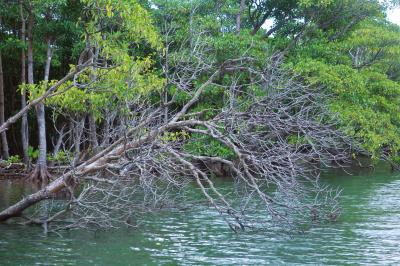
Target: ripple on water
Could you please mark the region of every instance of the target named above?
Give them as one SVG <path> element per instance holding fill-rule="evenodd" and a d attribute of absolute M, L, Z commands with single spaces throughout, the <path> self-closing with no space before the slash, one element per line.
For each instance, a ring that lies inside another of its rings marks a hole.
<path fill-rule="evenodd" d="M 374 265 L 378 264 L 393 265 L 400 265 L 400 178 L 381 174 L 365 182 L 365 177 L 349 177 L 336 179 L 334 183 L 343 186 L 342 206 L 344 214 L 337 223 L 315 226 L 303 234 L 294 234 L 290 236 L 273 231 L 265 233 L 256 233 L 234 234 L 218 216 L 215 211 L 201 207 L 194 208 L 187 212 L 164 213 L 159 215 L 152 215 L 139 230 L 131 231 L 124 230 L 94 234 L 83 232 L 72 232 L 63 234 L 63 238 L 53 235 L 44 238 L 40 228 L 11 226 L 0 225 L 0 265 L 165 265 L 285 265 L 289 264 L 300 265 L 308 264 L 351 265 Z"/>

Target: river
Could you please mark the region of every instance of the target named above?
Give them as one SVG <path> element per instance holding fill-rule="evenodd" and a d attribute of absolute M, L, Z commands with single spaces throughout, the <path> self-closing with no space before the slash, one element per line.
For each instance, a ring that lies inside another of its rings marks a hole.
<path fill-rule="evenodd" d="M 235 234 L 218 217 L 215 212 L 204 207 L 199 207 L 183 212 L 167 212 L 149 216 L 139 228 L 95 233 L 83 231 L 64 232 L 61 236 L 53 234 L 44 236 L 41 228 L 37 227 L 9 225 L 0 225 L 0 265 L 219 265 L 308 265 L 400 265 L 400 175 L 384 170 L 377 170 L 372 173 L 363 173 L 352 176 L 332 172 L 324 175 L 323 181 L 342 188 L 341 204 L 343 213 L 337 222 L 328 224 L 314 226 L 303 233 L 286 234 L 277 232 Z M 13 193 L 6 198 L 0 194 L 0 206 L 14 200 L 24 191 L 3 180 L 0 184 L 0 193 L 4 193 L 5 189 L 13 187 Z"/>

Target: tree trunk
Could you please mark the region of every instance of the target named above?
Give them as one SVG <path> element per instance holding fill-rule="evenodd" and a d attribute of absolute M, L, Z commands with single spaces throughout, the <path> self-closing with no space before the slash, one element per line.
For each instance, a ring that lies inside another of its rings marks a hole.
<path fill-rule="evenodd" d="M 44 80 L 46 83 L 49 79 L 49 76 L 51 63 L 52 57 L 51 42 L 50 38 L 47 38 L 46 43 L 47 41 L 47 47 L 46 60 L 44 76 Z"/>
<path fill-rule="evenodd" d="M 38 181 L 44 185 L 48 183 L 49 179 L 49 174 L 47 170 L 47 148 L 46 133 L 45 116 L 45 112 L 44 103 L 42 102 L 36 106 L 37 122 L 38 122 L 39 136 L 39 156 L 37 161 L 36 166 L 30 178 L 34 181 Z M 51 43 L 50 38 L 47 38 L 47 54 L 44 75 L 44 82 L 47 83 L 49 79 L 49 75 L 52 56 Z"/>
<path fill-rule="evenodd" d="M 5 122 L 5 113 L 4 88 L 4 81 L 2 63 L 2 59 L 1 50 L 0 52 L 0 125 L 3 125 Z M 1 132 L 1 140 L 2 146 L 1 144 L 3 160 L 4 158 L 6 161 L 9 157 L 9 151 L 7 139 L 6 132 Z M 2 19 L 0 16 L 0 26 L 2 22 Z"/>
<path fill-rule="evenodd" d="M 93 114 L 88 114 L 89 130 L 89 135 L 90 141 L 92 148 L 95 152 L 99 145 L 98 142 L 96 126 L 96 122 Z"/>
<path fill-rule="evenodd" d="M 164 108 L 164 123 L 167 123 L 169 118 L 169 108 L 167 104 L 168 102 L 168 90 L 165 88 L 163 92 L 163 104 L 165 105 Z"/>
<path fill-rule="evenodd" d="M 34 17 L 32 4 L 30 4 L 29 14 L 28 25 L 28 33 L 27 31 L 28 39 L 28 48 L 27 52 L 28 62 L 28 83 L 30 84 L 34 84 L 33 69 L 33 31 Z"/>
<path fill-rule="evenodd" d="M 259 25 L 254 26 L 253 31 L 252 29 L 251 35 L 253 35 L 257 34 L 257 33 L 260 29 L 262 26 L 262 24 L 257 24 Z"/>
<path fill-rule="evenodd" d="M 49 199 L 56 193 L 63 189 L 71 183 L 73 178 L 79 178 L 88 174 L 104 169 L 110 161 L 122 156 L 127 149 L 134 149 L 139 147 L 144 143 L 150 140 L 153 140 L 163 132 L 176 127 L 178 123 L 170 122 L 170 123 L 150 131 L 149 133 L 134 141 L 129 143 L 125 143 L 125 138 L 120 139 L 85 162 L 64 174 L 47 185 L 37 192 L 25 197 L 21 200 L 13 205 L 0 212 L 0 222 L 3 222 L 13 217 L 20 216 L 25 209 L 45 199 Z"/>
<path fill-rule="evenodd" d="M 55 158 L 59 152 L 63 143 L 63 139 L 65 134 L 64 135 L 64 131 L 65 125 L 63 125 L 59 132 L 58 137 L 56 143 L 53 143 L 54 146 L 52 154 L 53 156 L 53 160 L 50 162 L 49 166 L 52 167 L 56 164 Z"/>
<path fill-rule="evenodd" d="M 98 142 L 96 126 L 96 121 L 94 116 L 92 112 L 88 113 L 89 133 L 89 138 L 91 147 L 93 151 L 96 151 L 99 145 Z M 97 69 L 96 65 L 93 65 L 92 69 L 94 70 L 90 76 L 91 79 L 94 83 L 97 79 Z M 100 51 L 98 47 L 95 48 L 94 58 L 94 62 L 98 61 Z M 90 41 L 90 37 L 88 35 L 86 38 L 86 49 L 91 49 Z M 90 110 L 93 110 L 92 106 L 90 104 Z"/>
<path fill-rule="evenodd" d="M 184 105 L 180 111 L 166 124 L 151 130 L 146 134 L 130 142 L 126 143 L 126 136 L 129 136 L 134 133 L 144 125 L 154 118 L 154 116 L 150 115 L 141 123 L 136 127 L 131 129 L 121 138 L 80 165 L 65 173 L 37 192 L 25 197 L 20 201 L 0 212 L 0 222 L 3 222 L 13 217 L 20 216 L 24 210 L 41 201 L 49 198 L 53 195 L 66 187 L 74 179 L 79 182 L 79 178 L 86 175 L 106 168 L 112 160 L 115 160 L 125 154 L 125 151 L 136 149 L 145 143 L 153 140 L 167 131 L 178 128 L 182 128 L 191 123 L 191 121 L 184 121 L 178 122 L 186 113 L 199 99 L 201 94 L 215 79 L 219 75 L 218 70 L 198 89 L 190 101 Z"/>
<path fill-rule="evenodd" d="M 73 127 L 74 129 L 70 132 L 73 132 L 73 134 L 74 150 L 75 154 L 73 164 L 75 166 L 79 164 L 79 160 L 81 153 L 80 148 L 83 131 L 84 126 L 85 122 L 85 117 L 82 117 Z"/>
<path fill-rule="evenodd" d="M 61 146 L 63 143 L 64 132 L 65 124 L 61 129 L 59 133 L 59 135 L 57 139 L 57 141 L 54 146 L 53 153 L 53 154 L 55 157 L 60 150 L 61 148 Z"/>
<path fill-rule="evenodd" d="M 4 106 L 5 102 L 4 101 L 4 83 L 3 76 L 2 59 L 1 52 L 0 55 L 0 125 L 3 125 L 5 121 Z M 9 151 L 7 139 L 6 132 L 1 132 L 1 136 L 2 150 L 3 159 L 7 160 L 9 157 Z M 0 24 L 1 22 L 1 17 L 0 19 Z"/>
<path fill-rule="evenodd" d="M 241 0 L 240 5 L 240 9 L 236 17 L 236 33 L 239 34 L 240 34 L 241 27 L 242 17 L 244 11 L 245 5 L 245 0 Z"/>
<path fill-rule="evenodd" d="M 256 21 L 253 25 L 253 31 L 252 29 L 251 35 L 253 35 L 257 34 L 257 33 L 261 28 L 266 21 L 271 15 L 271 12 L 266 12 L 260 20 Z"/>
<path fill-rule="evenodd" d="M 28 146 L 29 148 L 29 133 L 27 113 L 24 113 L 22 117 L 21 126 L 21 136 L 23 155 L 23 162 L 27 165 L 29 165 Z M 20 38 L 22 43 L 25 44 L 26 40 L 26 20 L 23 13 L 23 0 L 20 0 L 19 3 L 20 14 L 21 24 L 21 34 Z M 26 84 L 26 55 L 24 47 L 21 52 L 21 84 Z M 26 106 L 26 92 L 24 89 L 21 93 L 21 109 L 24 109 Z"/>
<path fill-rule="evenodd" d="M 34 21 L 33 6 L 31 2 L 29 4 L 28 25 L 27 37 L 28 37 L 27 53 L 28 69 L 28 84 L 34 84 L 33 62 L 33 31 Z M 39 169 L 36 167 L 31 175 L 32 179 L 36 179 L 36 178 L 39 174 L 40 173 L 36 170 Z"/>
<path fill-rule="evenodd" d="M 111 128 L 113 128 L 114 121 L 117 115 L 117 112 L 115 111 L 109 111 L 106 115 L 104 120 L 103 120 L 104 122 L 102 130 L 102 134 L 103 138 L 102 141 L 100 145 L 102 147 L 109 145 L 110 141 L 112 141 L 113 140 L 110 133 L 111 133 Z"/>

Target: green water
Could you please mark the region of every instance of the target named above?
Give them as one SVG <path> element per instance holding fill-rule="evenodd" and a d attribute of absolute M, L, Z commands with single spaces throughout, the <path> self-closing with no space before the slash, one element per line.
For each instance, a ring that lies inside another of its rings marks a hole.
<path fill-rule="evenodd" d="M 343 214 L 337 223 L 315 226 L 303 234 L 281 234 L 276 232 L 235 234 L 210 210 L 204 207 L 200 207 L 184 212 L 165 213 L 148 217 L 145 223 L 135 230 L 122 229 L 118 231 L 95 233 L 76 231 L 63 233 L 62 237 L 55 235 L 44 236 L 41 228 L 6 225 L 0 225 L 0 265 L 184 265 L 286 265 L 290 264 L 333 265 L 400 265 L 400 176 L 386 171 L 377 171 L 372 174 L 363 174 L 348 177 L 334 172 L 323 178 L 326 182 L 343 188 L 341 203 Z M 0 205 L 10 201 L 24 191 L 20 189 L 10 195 L 6 193 L 12 186 L 6 181 L 0 181 Z"/>

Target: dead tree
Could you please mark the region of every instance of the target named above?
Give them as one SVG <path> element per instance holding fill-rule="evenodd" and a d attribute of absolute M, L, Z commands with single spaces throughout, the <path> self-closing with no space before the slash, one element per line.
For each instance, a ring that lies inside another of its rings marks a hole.
<path fill-rule="evenodd" d="M 257 69 L 252 58 L 245 57 L 226 61 L 220 66 L 195 53 L 198 47 L 188 51 L 191 57 L 169 54 L 171 68 L 174 72 L 169 74 L 169 82 L 192 97 L 178 109 L 169 108 L 169 114 L 165 117 L 165 106 L 176 106 L 174 95 L 170 95 L 168 103 L 163 99 L 156 105 L 145 100 L 130 103 L 132 115 L 125 117 L 121 126 L 114 128 L 119 139 L 109 138 L 103 144 L 102 150 L 91 158 L 79 164 L 71 165 L 71 169 L 42 189 L 0 212 L 0 221 L 5 221 L 13 217 L 24 217 L 30 223 L 42 224 L 51 229 L 86 227 L 109 228 L 132 223 L 141 213 L 173 204 L 174 200 L 186 197 L 187 187 L 195 183 L 205 198 L 221 215 L 233 230 L 264 227 L 274 222 L 291 226 L 300 223 L 336 219 L 339 214 L 337 199 L 338 191 L 320 184 L 318 177 L 322 167 L 330 167 L 333 160 L 340 166 L 348 160 L 353 148 L 352 141 L 343 136 L 329 121 L 329 113 L 323 106 L 325 96 L 315 88 L 303 86 L 298 78 L 280 69 L 275 62 L 280 60 L 279 56 Z M 234 93 L 227 93 L 226 105 L 210 119 L 202 119 L 200 114 L 191 110 L 200 101 L 204 91 L 211 86 L 221 86 Z M 199 162 L 221 163 L 228 168 L 235 185 L 232 189 L 235 193 L 234 197 L 225 196 L 219 187 L 212 181 L 210 172 L 199 166 Z M 187 142 L 196 140 L 200 136 L 206 136 L 232 151 L 234 157 L 208 156 L 184 149 Z M 43 217 L 39 211 L 28 217 L 22 213 L 27 209 L 43 201 L 52 200 L 59 191 L 68 191 L 69 197 L 63 206 Z M 231 75 L 232 84 L 224 84 L 216 82 L 221 75 Z M 167 137 L 173 132 L 187 137 L 171 139 Z M 256 218 L 253 214 L 255 209 L 264 211 L 263 215 Z M 194 81 L 200 78 L 205 81 L 196 88 Z M 247 74 L 252 79 L 238 79 L 243 73 Z M 258 92 L 254 93 L 253 87 L 258 87 Z"/>

